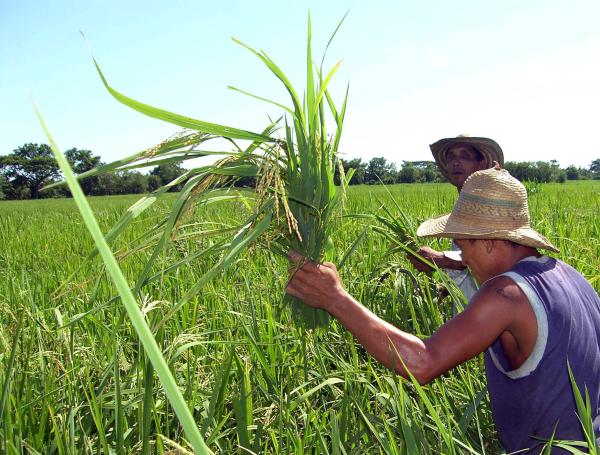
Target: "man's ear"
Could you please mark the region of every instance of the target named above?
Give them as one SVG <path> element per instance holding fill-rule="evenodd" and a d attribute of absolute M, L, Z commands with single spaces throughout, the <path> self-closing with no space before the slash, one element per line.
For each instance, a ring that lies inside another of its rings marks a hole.
<path fill-rule="evenodd" d="M 484 240 L 485 248 L 487 253 L 491 253 L 494 248 L 495 244 L 495 241 L 491 239 L 486 239 Z"/>

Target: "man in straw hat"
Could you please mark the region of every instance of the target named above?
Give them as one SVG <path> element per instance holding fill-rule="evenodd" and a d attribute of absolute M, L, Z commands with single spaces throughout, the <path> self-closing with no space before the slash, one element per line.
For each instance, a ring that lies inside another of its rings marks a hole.
<path fill-rule="evenodd" d="M 477 171 L 491 168 L 496 162 L 503 166 L 504 158 L 502 149 L 494 140 L 483 137 L 473 137 L 461 135 L 454 138 L 443 138 L 429 146 L 437 165 L 444 177 L 460 191 L 466 179 L 473 173 Z M 468 300 L 474 295 L 477 290 L 476 284 L 461 260 L 460 250 L 457 245 L 453 243 L 453 250 L 441 252 L 427 246 L 423 246 L 417 251 L 421 256 L 444 269 L 459 288 Z M 422 272 L 431 272 L 432 268 L 410 254 L 408 258 L 416 269 Z"/>
<path fill-rule="evenodd" d="M 387 367 L 407 378 L 409 371 L 420 383 L 424 384 L 483 352 L 493 415 L 501 442 L 508 451 L 528 449 L 538 454 L 545 439 L 584 440 L 568 372 L 567 360 L 581 392 L 586 388 L 590 398 L 592 421 L 597 438 L 600 433 L 600 298 L 583 276 L 563 262 L 541 254 L 538 250 L 558 251 L 547 239 L 531 228 L 526 190 L 520 182 L 498 167 L 473 173 L 466 181 L 451 214 L 424 222 L 418 229 L 418 236 L 453 238 L 462 250 L 462 259 L 481 286 L 464 311 L 442 326 L 430 338 L 422 339 L 400 330 L 377 317 L 350 295 L 344 288 L 334 265 L 306 262 L 294 252 L 289 258 L 299 266 L 285 290 L 311 306 L 325 309 L 350 331 L 371 355 Z"/>

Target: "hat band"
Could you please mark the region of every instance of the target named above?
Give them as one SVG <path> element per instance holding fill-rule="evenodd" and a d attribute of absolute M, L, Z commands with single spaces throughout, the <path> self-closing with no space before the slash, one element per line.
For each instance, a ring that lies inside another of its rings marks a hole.
<path fill-rule="evenodd" d="M 508 220 L 504 219 L 500 220 L 494 216 L 483 216 L 479 214 L 458 213 L 454 211 L 448 219 L 446 229 L 453 232 L 459 232 L 488 233 L 498 231 L 525 229 L 530 229 L 529 222 L 522 220 Z"/>
<path fill-rule="evenodd" d="M 464 219 L 470 223 L 477 225 L 484 225 L 498 227 L 529 227 L 530 221 L 529 214 L 526 206 L 505 200 L 496 200 L 495 203 L 482 202 L 483 198 L 462 193 L 451 215 L 450 219 Z"/>
<path fill-rule="evenodd" d="M 461 198 L 472 202 L 481 204 L 486 205 L 490 205 L 503 207 L 507 207 L 517 209 L 521 209 L 523 205 L 522 201 L 511 200 L 509 199 L 503 199 L 493 198 L 497 195 L 492 194 L 485 196 L 481 196 L 470 193 L 464 193 L 460 194 Z"/>

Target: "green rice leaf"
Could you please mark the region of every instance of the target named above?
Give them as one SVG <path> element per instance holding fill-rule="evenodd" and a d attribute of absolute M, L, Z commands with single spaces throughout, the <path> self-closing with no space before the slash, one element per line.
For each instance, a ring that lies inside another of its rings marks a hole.
<path fill-rule="evenodd" d="M 590 453 L 598 453 L 598 448 L 596 445 L 596 438 L 593 426 L 591 403 L 587 387 L 585 389 L 585 398 L 582 396 L 569 363 L 567 362 L 569 376 L 577 408 L 577 412 L 587 443 L 590 448 Z M 593 452 L 591 452 L 592 448 L 594 448 Z"/>
<path fill-rule="evenodd" d="M 342 379 L 334 377 L 329 378 L 305 392 L 296 398 L 291 402 L 290 409 L 293 409 L 302 402 L 306 400 L 321 389 L 327 386 L 331 386 L 346 382 Z M 292 395 L 300 389 L 299 387 L 291 392 Z"/>
<path fill-rule="evenodd" d="M 311 44 L 312 36 L 310 14 L 308 16 L 307 39 L 306 70 L 307 89 L 306 90 L 306 102 L 308 118 L 308 125 L 309 131 L 315 131 L 315 124 L 317 116 L 318 102 L 315 98 L 314 87 L 314 79 Z"/>
<path fill-rule="evenodd" d="M 261 97 L 237 88 L 232 86 L 228 86 L 227 88 L 234 91 L 241 93 L 259 100 L 267 102 L 277 106 L 283 109 L 289 113 L 293 116 L 297 115 L 296 114 L 293 110 L 288 107 L 269 99 Z"/>
<path fill-rule="evenodd" d="M 226 255 L 197 281 L 195 285 L 190 288 L 184 296 L 178 307 L 185 303 L 203 287 L 206 283 L 212 279 L 219 273 L 230 265 L 236 258 L 240 254 L 257 238 L 268 228 L 272 218 L 272 213 L 267 213 L 259 222 L 254 225 L 251 222 L 247 224 L 237 233 L 232 242 Z"/>
<path fill-rule="evenodd" d="M 267 54 L 261 51 L 260 53 L 237 39 L 232 37 L 232 40 L 236 43 L 245 48 L 257 56 L 273 73 L 277 78 L 281 80 L 291 97 L 293 102 L 297 118 L 301 125 L 304 126 L 304 119 L 300 116 L 297 115 L 303 112 L 302 105 L 298 96 L 290 81 L 276 64 L 269 58 Z"/>
<path fill-rule="evenodd" d="M 38 109 L 34 106 L 36 113 L 49 141 L 55 157 L 64 175 L 70 190 L 87 227 L 95 242 L 110 275 L 117 288 L 128 315 L 151 363 L 180 422 L 196 453 L 203 454 L 208 454 L 212 453 L 208 448 L 199 432 L 193 417 L 161 352 L 129 287 L 108 244 L 104 238 L 91 209 L 66 159 L 58 147 L 50 133 Z M 109 450 L 104 442 L 105 450 Z"/>
<path fill-rule="evenodd" d="M 108 83 L 97 62 L 94 57 L 93 61 L 105 87 L 114 98 L 123 104 L 148 116 L 174 124 L 182 127 L 200 131 L 202 132 L 235 139 L 241 139 L 264 142 L 272 142 L 273 138 L 248 131 L 198 120 L 177 114 L 142 103 L 124 95 L 112 88 Z"/>

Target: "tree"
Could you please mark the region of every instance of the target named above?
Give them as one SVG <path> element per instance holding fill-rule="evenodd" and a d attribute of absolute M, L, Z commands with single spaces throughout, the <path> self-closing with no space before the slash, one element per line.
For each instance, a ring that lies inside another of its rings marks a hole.
<path fill-rule="evenodd" d="M 138 172 L 134 171 L 125 171 L 117 173 L 121 178 L 119 193 L 122 194 L 137 194 L 146 192 L 148 183 L 146 176 Z"/>
<path fill-rule="evenodd" d="M 90 150 L 83 149 L 71 148 L 65 152 L 65 156 L 69 162 L 73 170 L 77 174 L 81 174 L 90 170 L 102 164 L 100 156 L 94 156 Z M 88 177 L 80 180 L 80 184 L 83 190 L 86 195 L 95 194 L 98 192 L 98 185 L 99 179 L 97 175 L 92 177 Z"/>
<path fill-rule="evenodd" d="M 420 172 L 418 168 L 414 164 L 410 162 L 404 161 L 401 169 L 398 176 L 399 178 L 399 182 L 404 183 L 414 183 L 418 181 L 420 177 Z"/>
<path fill-rule="evenodd" d="M 566 178 L 569 180 L 578 180 L 580 176 L 579 170 L 575 166 L 571 165 L 565 169 Z"/>
<path fill-rule="evenodd" d="M 159 176 L 150 174 L 147 177 L 147 183 L 149 193 L 154 191 L 162 186 L 162 182 Z"/>
<path fill-rule="evenodd" d="M 69 162 L 73 170 L 76 174 L 80 174 L 90 170 L 96 167 L 101 164 L 101 160 L 100 156 L 94 156 L 90 150 L 84 149 L 71 148 L 65 152 L 65 156 Z"/>
<path fill-rule="evenodd" d="M 27 188 L 30 198 L 35 199 L 40 198 L 40 190 L 42 186 L 53 181 L 60 176 L 60 170 L 54 158 L 50 147 L 46 144 L 39 144 L 28 143 L 14 150 L 12 154 L 0 157 L 0 170 L 7 179 L 12 187 L 13 193 L 20 195 L 19 189 Z"/>
<path fill-rule="evenodd" d="M 534 166 L 536 172 L 534 180 L 538 182 L 545 183 L 552 181 L 553 172 L 553 165 L 546 162 L 541 161 L 537 161 Z"/>
<path fill-rule="evenodd" d="M 106 173 L 98 175 L 98 184 L 94 195 L 110 195 L 121 194 L 120 188 L 122 184 L 122 178 L 118 175 L 114 173 Z"/>
<path fill-rule="evenodd" d="M 344 173 L 347 175 L 351 168 L 355 170 L 349 182 L 350 185 L 362 184 L 365 183 L 365 178 L 367 163 L 362 162 L 362 159 L 358 158 L 350 160 L 341 159 L 340 161 L 344 170 Z M 336 185 L 339 185 L 340 183 L 339 169 L 336 169 L 334 177 L 334 181 Z"/>
<path fill-rule="evenodd" d="M 402 168 L 399 174 L 399 182 L 439 182 L 444 180 L 440 171 L 437 165 L 434 161 L 403 161 Z M 407 166 L 409 169 L 404 170 Z"/>
<path fill-rule="evenodd" d="M 376 184 L 382 182 L 387 184 L 395 182 L 397 175 L 396 167 L 393 162 L 389 162 L 383 157 L 377 157 L 370 160 L 367 166 L 365 176 L 365 183 L 370 184 Z"/>
<path fill-rule="evenodd" d="M 159 177 L 162 185 L 164 185 L 172 181 L 184 173 L 185 173 L 185 169 L 178 163 L 169 163 L 156 166 L 150 173 L 150 175 L 154 175 Z M 180 184 L 175 187 L 171 188 L 170 191 L 179 191 L 182 185 Z"/>
<path fill-rule="evenodd" d="M 591 172 L 593 180 L 594 179 L 600 179 L 600 159 L 596 159 L 590 164 L 589 171 Z"/>
<path fill-rule="evenodd" d="M 10 185 L 8 181 L 4 175 L 0 173 L 0 200 L 6 199 L 7 195 L 7 194 L 10 190 Z"/>

